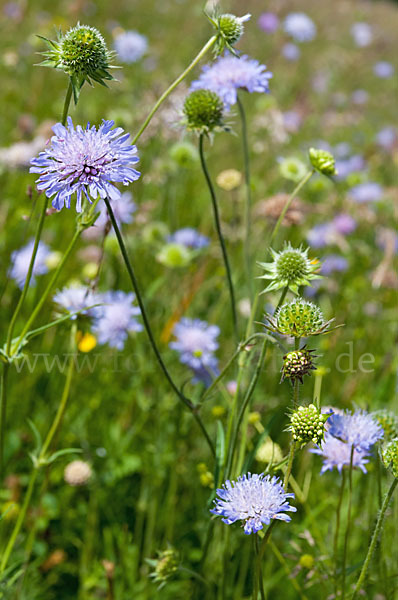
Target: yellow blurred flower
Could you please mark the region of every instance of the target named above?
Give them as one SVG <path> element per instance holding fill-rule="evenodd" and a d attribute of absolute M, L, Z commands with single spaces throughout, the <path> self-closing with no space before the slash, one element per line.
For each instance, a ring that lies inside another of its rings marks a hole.
<path fill-rule="evenodd" d="M 219 173 L 216 179 L 218 186 L 227 191 L 230 191 L 240 186 L 242 182 L 242 173 L 235 169 L 228 169 Z"/>
<path fill-rule="evenodd" d="M 94 335 L 90 333 L 86 333 L 78 332 L 77 336 L 78 340 L 78 350 L 85 353 L 89 352 L 96 346 L 97 342 L 97 341 Z"/>

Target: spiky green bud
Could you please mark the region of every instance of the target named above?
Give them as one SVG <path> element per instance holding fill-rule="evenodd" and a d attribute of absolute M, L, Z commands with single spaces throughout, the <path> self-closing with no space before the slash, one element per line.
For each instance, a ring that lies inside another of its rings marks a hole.
<path fill-rule="evenodd" d="M 398 437 L 390 441 L 387 445 L 382 448 L 381 454 L 383 462 L 386 468 L 391 468 L 392 474 L 393 472 L 394 477 L 398 478 Z"/>
<path fill-rule="evenodd" d="M 47 58 L 39 65 L 56 68 L 62 70 L 70 77 L 75 103 L 77 103 L 81 89 L 85 81 L 92 85 L 92 80 L 106 86 L 105 80 L 113 80 L 112 75 L 107 71 L 111 67 L 109 63 L 114 53 L 109 52 L 103 37 L 98 30 L 93 27 L 78 24 L 63 35 L 60 31 L 56 42 L 40 36 L 48 45 L 49 51 L 41 53 Z"/>
<path fill-rule="evenodd" d="M 217 32 L 217 38 L 215 46 L 215 54 L 218 55 L 222 53 L 226 49 L 236 55 L 236 51 L 233 46 L 239 41 L 244 31 L 244 27 L 243 23 L 250 19 L 251 15 L 247 14 L 242 17 L 238 17 L 232 14 L 226 13 L 218 16 L 210 17 L 212 16 L 207 15 Z"/>
<path fill-rule="evenodd" d="M 304 347 L 300 350 L 295 350 L 290 352 L 283 356 L 283 363 L 281 371 L 282 373 L 282 381 L 285 379 L 290 379 L 293 384 L 297 379 L 303 384 L 303 376 L 311 374 L 311 371 L 316 369 L 313 362 L 313 354 L 314 350 L 309 350 Z"/>
<path fill-rule="evenodd" d="M 154 582 L 160 584 L 159 589 L 163 587 L 166 583 L 176 572 L 178 568 L 178 554 L 174 548 L 169 548 L 161 552 L 158 552 L 158 559 L 146 559 L 147 563 L 155 569 L 150 575 Z"/>
<path fill-rule="evenodd" d="M 398 419 L 397 415 L 392 412 L 385 409 L 381 409 L 372 413 L 372 414 L 378 421 L 382 427 L 384 432 L 384 439 L 387 440 L 398 437 Z"/>
<path fill-rule="evenodd" d="M 301 406 L 291 414 L 288 430 L 292 433 L 293 440 L 302 447 L 308 443 L 312 442 L 318 445 L 321 443 L 324 437 L 325 429 L 325 424 L 330 415 L 328 414 L 322 414 L 320 410 L 313 404 L 306 406 Z"/>
<path fill-rule="evenodd" d="M 320 265 L 317 259 L 310 260 L 308 256 L 308 248 L 303 251 L 302 247 L 294 248 L 288 242 L 281 252 L 277 252 L 272 249 L 270 251 L 273 258 L 273 263 L 264 263 L 258 262 L 257 264 L 266 270 L 266 274 L 258 278 L 268 279 L 273 280 L 263 292 L 272 291 L 287 287 L 294 293 L 297 293 L 299 286 L 310 285 L 310 281 L 321 278 L 317 273 Z"/>
<path fill-rule="evenodd" d="M 216 93 L 206 89 L 200 89 L 192 92 L 188 95 L 184 103 L 183 111 L 185 115 L 188 129 L 193 130 L 199 133 L 208 133 L 219 127 L 223 126 L 223 118 L 224 106 L 222 101 Z"/>
<path fill-rule="evenodd" d="M 278 309 L 274 316 L 268 315 L 264 315 L 269 324 L 263 324 L 267 329 L 285 335 L 296 337 L 307 337 L 313 335 L 319 335 L 330 331 L 329 326 L 334 319 L 325 322 L 321 309 L 311 302 L 307 301 L 302 298 L 298 298 L 293 301 L 285 304 Z"/>
<path fill-rule="evenodd" d="M 312 166 L 319 172 L 327 176 L 331 176 L 337 174 L 335 167 L 335 159 L 333 155 L 329 152 L 321 149 L 309 148 L 309 156 Z"/>

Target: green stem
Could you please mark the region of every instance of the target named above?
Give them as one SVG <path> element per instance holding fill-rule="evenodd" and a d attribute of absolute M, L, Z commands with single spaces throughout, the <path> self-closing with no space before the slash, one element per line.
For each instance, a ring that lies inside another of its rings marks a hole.
<path fill-rule="evenodd" d="M 281 224 L 292 202 L 300 190 L 309 180 L 315 172 L 314 168 L 313 170 L 307 173 L 300 181 L 289 197 L 282 211 L 272 232 L 270 239 L 269 245 L 271 246 L 279 230 Z"/>
<path fill-rule="evenodd" d="M 376 546 L 377 541 L 379 536 L 386 511 L 395 489 L 398 483 L 398 478 L 394 478 L 394 479 L 384 499 L 376 524 L 369 547 L 366 558 L 364 563 L 353 593 L 352 600 L 356 600 L 355 599 L 360 590 L 368 569 L 369 565 L 371 559 Z"/>
<path fill-rule="evenodd" d="M 292 440 L 290 445 L 289 456 L 287 467 L 285 472 L 283 486 L 286 492 L 287 492 L 288 486 L 294 460 L 295 452 L 295 448 L 296 446 L 295 441 Z"/>
<path fill-rule="evenodd" d="M 251 233 L 251 206 L 252 202 L 251 193 L 250 153 L 249 150 L 247 124 L 246 116 L 243 104 L 238 93 L 237 100 L 237 104 L 241 121 L 242 135 L 242 139 L 244 163 L 246 195 L 245 218 L 245 228 L 244 251 L 245 262 L 247 279 L 248 283 L 250 299 L 252 299 L 253 291 L 250 245 Z"/>
<path fill-rule="evenodd" d="M 261 564 L 259 539 L 257 534 L 253 534 L 255 539 L 255 543 L 256 563 L 256 572 L 257 570 L 256 576 L 258 580 L 258 585 L 260 592 L 261 600 L 265 600 L 265 596 L 263 580 Z"/>
<path fill-rule="evenodd" d="M 336 508 L 336 526 L 334 538 L 333 552 L 334 560 L 334 576 L 335 596 L 337 599 L 338 587 L 338 579 L 337 575 L 338 559 L 338 541 L 340 529 L 341 517 L 341 509 L 343 500 L 345 484 L 346 474 L 345 470 L 343 470 L 342 475 L 342 479 L 337 507 Z"/>
<path fill-rule="evenodd" d="M 8 362 L 3 364 L 1 379 L 0 400 L 0 480 L 3 476 L 4 462 L 4 449 L 5 427 L 6 420 L 7 400 L 7 388 L 8 374 L 10 365 Z"/>
<path fill-rule="evenodd" d="M 256 538 L 256 534 L 253 534 L 253 549 L 255 556 L 254 564 L 253 585 L 253 590 L 252 599 L 254 600 L 258 600 L 258 592 L 259 586 L 258 569 L 259 555 L 257 549 Z"/>
<path fill-rule="evenodd" d="M 351 525 L 352 499 L 352 483 L 353 465 L 354 445 L 352 445 L 351 450 L 349 472 L 349 495 L 347 515 L 347 522 L 344 543 L 343 551 L 342 568 L 342 592 L 341 596 L 342 600 L 346 599 L 345 598 L 346 576 L 346 563 L 348 543 Z"/>
<path fill-rule="evenodd" d="M 186 69 L 183 72 L 169 87 L 161 96 L 156 103 L 150 112 L 148 116 L 139 130 L 132 140 L 132 144 L 136 143 L 149 124 L 152 118 L 157 111 L 160 106 L 167 98 L 171 93 L 179 84 L 190 72 L 207 52 L 215 43 L 217 39 L 217 36 L 212 36 Z"/>
<path fill-rule="evenodd" d="M 234 291 L 230 266 L 227 252 L 222 232 L 217 200 L 215 192 L 206 163 L 205 159 L 203 146 L 204 140 L 204 134 L 200 134 L 199 141 L 199 151 L 201 164 L 211 197 L 213 209 L 215 224 L 222 252 L 224 264 L 226 271 L 231 305 L 233 325 L 236 339 L 238 339 L 238 332 L 237 317 Z"/>
<path fill-rule="evenodd" d="M 72 84 L 70 81 L 69 84 L 66 95 L 64 103 L 62 118 L 61 124 L 65 126 L 68 114 L 72 93 Z"/>
<path fill-rule="evenodd" d="M 161 369 L 169 384 L 177 396 L 191 412 L 198 424 L 208 444 L 213 456 L 215 456 L 215 449 L 213 444 L 198 412 L 198 407 L 194 405 L 190 399 L 186 398 L 174 382 L 162 358 L 153 335 L 143 300 L 140 291 L 136 277 L 125 246 L 124 241 L 114 215 L 111 205 L 108 198 L 104 198 L 108 213 L 117 238 L 122 256 L 133 287 L 140 308 L 143 321 L 151 346 Z"/>

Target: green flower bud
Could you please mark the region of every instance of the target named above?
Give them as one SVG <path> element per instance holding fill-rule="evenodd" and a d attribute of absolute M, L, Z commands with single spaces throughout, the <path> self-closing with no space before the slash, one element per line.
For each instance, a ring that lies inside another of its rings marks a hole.
<path fill-rule="evenodd" d="M 244 27 L 243 23 L 250 19 L 251 15 L 247 14 L 242 17 L 238 17 L 232 14 L 227 13 L 214 17 L 207 16 L 217 31 L 217 39 L 215 47 L 215 51 L 216 55 L 221 54 L 226 47 L 231 53 L 236 54 L 234 46 L 240 39 L 244 31 Z"/>
<path fill-rule="evenodd" d="M 280 174 L 285 178 L 292 181 L 297 182 L 304 178 L 307 173 L 307 168 L 305 164 L 297 158 L 293 157 L 288 157 L 282 161 L 279 165 Z"/>
<path fill-rule="evenodd" d="M 146 562 L 155 570 L 150 575 L 154 582 L 160 584 L 159 589 L 164 586 L 169 579 L 175 574 L 178 568 L 178 555 L 175 549 L 169 548 L 162 552 L 158 552 L 158 559 L 146 559 Z"/>
<path fill-rule="evenodd" d="M 283 356 L 283 365 L 281 370 L 282 374 L 282 381 L 285 379 L 290 379 L 293 384 L 297 380 L 303 383 L 302 379 L 304 375 L 310 375 L 312 370 L 316 369 L 313 362 L 313 358 L 312 354 L 315 350 L 308 350 L 304 347 L 300 350 L 295 350 L 290 352 Z"/>
<path fill-rule="evenodd" d="M 188 142 L 177 142 L 171 147 L 170 152 L 170 156 L 173 161 L 180 167 L 185 168 L 191 168 L 198 160 L 198 154 L 197 150 L 194 145 Z"/>
<path fill-rule="evenodd" d="M 143 227 L 142 232 L 142 236 L 143 240 L 147 243 L 153 244 L 159 242 L 164 242 L 169 233 L 169 229 L 165 223 L 156 221 L 152 221 Z"/>
<path fill-rule="evenodd" d="M 170 243 L 165 245 L 164 245 L 156 257 L 159 262 L 168 267 L 175 268 L 183 267 L 190 263 L 192 257 L 192 253 L 184 246 L 180 244 L 176 243 Z"/>
<path fill-rule="evenodd" d="M 188 95 L 184 103 L 183 111 L 185 115 L 188 129 L 196 131 L 199 133 L 208 133 L 219 127 L 223 126 L 222 117 L 223 119 L 224 106 L 222 101 L 216 93 L 206 89 L 201 89 L 192 92 Z"/>
<path fill-rule="evenodd" d="M 109 63 L 113 55 L 107 48 L 105 41 L 99 31 L 92 27 L 79 24 L 64 34 L 60 32 L 56 42 L 42 37 L 49 47 L 49 51 L 41 53 L 47 58 L 39 65 L 56 68 L 62 70 L 70 77 L 75 103 L 77 103 L 81 89 L 85 81 L 92 85 L 91 79 L 105 86 L 105 81 L 114 79 L 106 69 L 112 68 Z"/>
<path fill-rule="evenodd" d="M 274 316 L 268 315 L 264 315 L 269 324 L 264 326 L 268 329 L 278 333 L 295 337 L 307 337 L 313 335 L 319 335 L 330 331 L 329 326 L 334 319 L 325 322 L 321 309 L 314 304 L 301 298 L 297 299 L 280 307 L 276 312 Z"/>
<path fill-rule="evenodd" d="M 325 429 L 325 423 L 330 415 L 328 414 L 322 414 L 320 410 L 313 404 L 306 406 L 301 406 L 291 414 L 288 430 L 292 433 L 293 440 L 302 447 L 308 443 L 312 442 L 318 445 L 321 443 L 324 437 Z"/>
<path fill-rule="evenodd" d="M 319 279 L 322 277 L 316 274 L 319 269 L 319 263 L 317 259 L 310 260 L 308 256 L 308 247 L 305 251 L 300 247 L 295 249 L 288 242 L 281 252 L 275 252 L 272 248 L 270 251 L 272 255 L 274 262 L 270 263 L 256 263 L 267 271 L 260 279 L 268 279 L 273 280 L 263 292 L 274 291 L 288 286 L 292 292 L 297 293 L 300 286 L 309 285 L 311 280 Z"/>
<path fill-rule="evenodd" d="M 323 174 L 327 176 L 331 176 L 337 174 L 335 167 L 335 160 L 332 154 L 326 150 L 310 148 L 309 152 L 309 156 L 312 166 L 318 171 Z"/>
<path fill-rule="evenodd" d="M 390 441 L 387 445 L 382 448 L 381 454 L 383 462 L 386 468 L 390 468 L 395 478 L 398 478 L 398 437 Z"/>
<path fill-rule="evenodd" d="M 398 417 L 392 412 L 385 409 L 381 409 L 372 413 L 382 427 L 384 432 L 384 439 L 387 440 L 398 437 Z"/>

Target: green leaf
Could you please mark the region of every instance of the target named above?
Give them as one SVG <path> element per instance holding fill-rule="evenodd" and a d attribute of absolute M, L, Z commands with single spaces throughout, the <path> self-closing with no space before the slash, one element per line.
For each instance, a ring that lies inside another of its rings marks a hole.
<path fill-rule="evenodd" d="M 65 455 L 69 454 L 78 453 L 82 453 L 82 450 L 78 448 L 67 448 L 55 452 L 46 460 L 46 464 L 50 464 L 52 463 L 58 458 Z"/>

